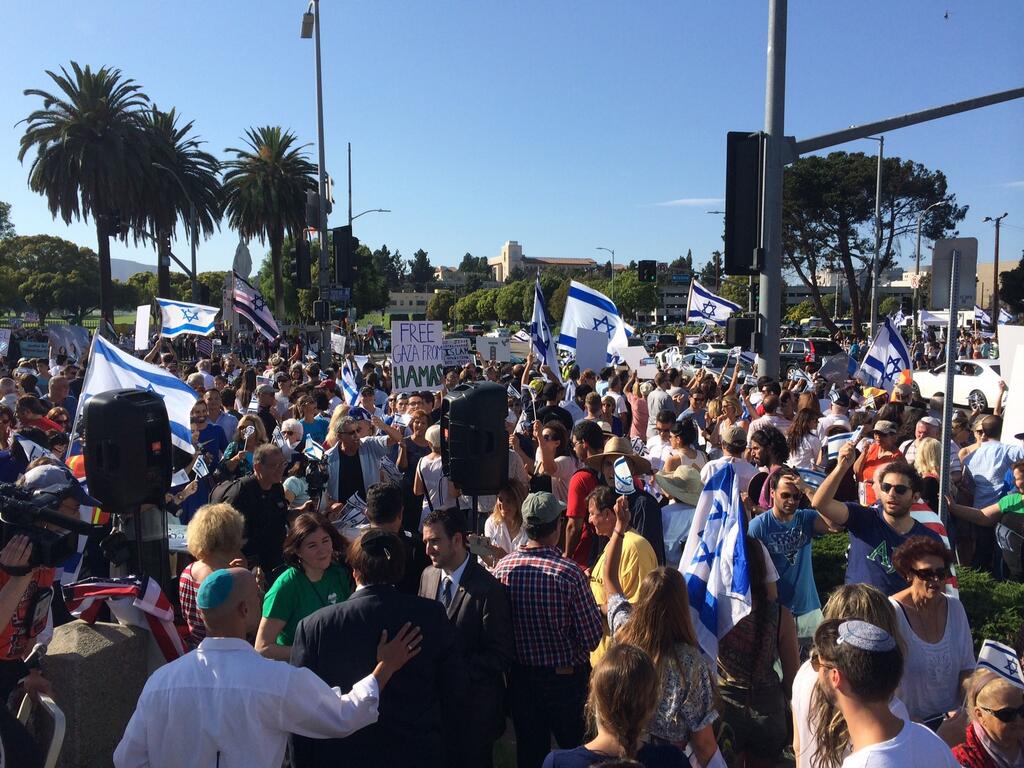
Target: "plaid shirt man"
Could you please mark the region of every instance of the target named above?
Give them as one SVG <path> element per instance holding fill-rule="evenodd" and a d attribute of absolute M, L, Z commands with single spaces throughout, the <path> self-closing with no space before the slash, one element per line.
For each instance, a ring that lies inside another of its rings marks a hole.
<path fill-rule="evenodd" d="M 506 586 L 510 598 L 517 663 L 525 666 L 561 668 L 589 664 L 589 654 L 598 644 L 602 636 L 603 624 L 602 615 L 591 594 L 587 579 L 578 565 L 572 560 L 565 558 L 556 547 L 522 547 L 500 560 L 493 575 Z"/>

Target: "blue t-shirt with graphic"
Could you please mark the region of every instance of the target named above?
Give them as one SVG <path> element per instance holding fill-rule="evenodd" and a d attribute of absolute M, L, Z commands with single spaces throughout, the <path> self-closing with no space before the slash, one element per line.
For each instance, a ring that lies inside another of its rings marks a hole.
<path fill-rule="evenodd" d="M 906 535 L 897 532 L 886 523 L 879 506 L 865 507 L 855 503 L 845 503 L 850 514 L 846 526 L 850 539 L 845 584 L 865 583 L 874 586 L 887 595 L 892 595 L 906 588 L 908 583 L 896 571 L 892 564 L 892 552 L 911 536 L 928 536 L 941 541 L 941 536 L 916 520 Z"/>
<path fill-rule="evenodd" d="M 758 515 L 750 522 L 748 530 L 750 536 L 762 542 L 768 551 L 779 576 L 777 584 L 779 602 L 791 610 L 794 615 L 800 616 L 820 608 L 820 601 L 813 575 L 811 545 L 818 513 L 812 509 L 798 509 L 789 522 L 779 521 L 770 509 Z"/>

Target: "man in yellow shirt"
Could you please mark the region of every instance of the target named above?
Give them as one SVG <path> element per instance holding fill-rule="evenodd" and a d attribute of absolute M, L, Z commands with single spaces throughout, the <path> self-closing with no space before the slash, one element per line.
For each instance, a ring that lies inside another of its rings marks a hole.
<path fill-rule="evenodd" d="M 621 557 L 618 575 L 624 597 L 631 603 L 636 603 L 641 582 L 646 574 L 658 567 L 657 557 L 650 543 L 631 527 L 623 536 Z M 615 505 L 616 495 L 608 486 L 598 486 L 587 497 L 589 521 L 599 537 L 609 538 L 616 525 Z M 603 584 L 604 561 L 605 555 L 603 551 L 591 571 L 590 584 L 593 595 L 602 612 L 607 612 L 607 599 Z M 604 635 L 599 645 L 591 654 L 591 664 L 595 665 L 607 649 L 610 639 L 606 622 L 604 629 Z"/>

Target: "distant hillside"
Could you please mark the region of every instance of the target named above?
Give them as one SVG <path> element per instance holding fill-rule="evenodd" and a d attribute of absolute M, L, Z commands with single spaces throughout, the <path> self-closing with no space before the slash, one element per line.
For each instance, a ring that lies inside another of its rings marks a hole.
<path fill-rule="evenodd" d="M 145 272 L 156 273 L 157 269 L 155 265 L 151 265 L 125 259 L 111 258 L 111 264 L 112 278 L 123 282 L 133 275 L 140 272 Z"/>

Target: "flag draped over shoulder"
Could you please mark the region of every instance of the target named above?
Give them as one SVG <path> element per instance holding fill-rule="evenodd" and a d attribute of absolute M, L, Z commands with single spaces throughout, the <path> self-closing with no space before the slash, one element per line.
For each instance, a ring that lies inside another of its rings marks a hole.
<path fill-rule="evenodd" d="M 546 307 L 538 273 L 535 283 L 535 290 L 533 312 L 531 320 L 530 335 L 531 349 L 539 362 L 548 365 L 556 378 L 560 379 L 558 358 L 555 342 L 551 332 L 551 319 Z"/>
<path fill-rule="evenodd" d="M 342 376 L 341 380 L 344 400 L 348 405 L 352 406 L 357 404 L 359 397 L 359 390 L 356 384 L 355 372 L 352 369 L 352 365 L 349 360 L 345 360 L 342 364 Z"/>
<path fill-rule="evenodd" d="M 702 323 L 709 325 L 725 326 L 729 317 L 735 312 L 741 311 L 740 306 L 714 294 L 704 287 L 697 280 L 692 280 L 687 305 L 687 322 Z"/>
<path fill-rule="evenodd" d="M 250 321 L 261 335 L 272 341 L 279 336 L 279 329 L 271 311 L 264 298 L 257 289 L 236 273 L 232 273 L 233 277 L 232 305 L 233 310 Z"/>
<path fill-rule="evenodd" d="M 739 496 L 738 481 L 732 465 L 726 464 L 711 476 L 700 495 L 679 567 L 687 584 L 691 615 L 701 649 L 713 664 L 717 659 L 719 640 L 752 610 L 750 576 L 745 547 L 746 526 L 744 512 Z"/>
<path fill-rule="evenodd" d="M 905 343 L 896 327 L 887 317 L 881 326 L 858 371 L 868 384 L 891 392 L 897 379 L 903 371 L 911 368 L 910 356 Z"/>
<path fill-rule="evenodd" d="M 628 346 L 628 337 L 630 333 L 616 305 L 604 294 L 582 283 L 571 280 L 561 324 L 558 345 L 576 351 L 576 336 L 579 328 L 601 331 L 607 333 L 609 350 Z"/>
<path fill-rule="evenodd" d="M 85 406 L 91 397 L 113 390 L 134 389 L 151 391 L 162 399 L 167 410 L 170 427 L 172 444 L 190 454 L 194 453 L 190 420 L 191 410 L 197 398 L 196 392 L 182 381 L 163 369 L 138 359 L 123 351 L 96 333 L 80 399 L 81 406 Z M 85 409 L 80 407 L 76 415 L 76 423 Z"/>
<path fill-rule="evenodd" d="M 185 334 L 207 336 L 213 333 L 216 317 L 220 310 L 218 308 L 160 298 L 156 298 L 161 314 L 161 336 L 165 338 L 173 338 Z"/>

